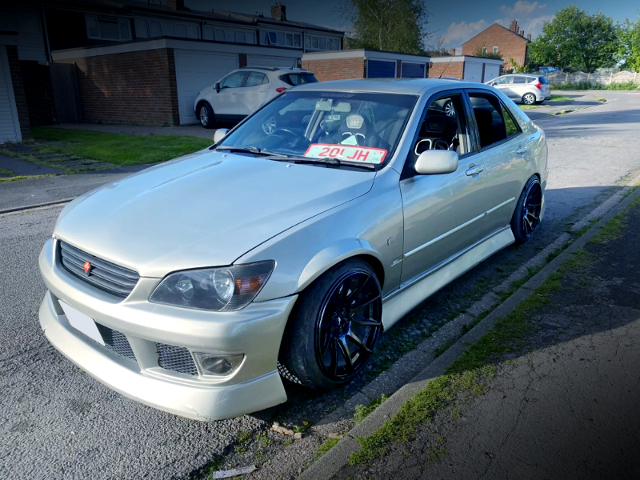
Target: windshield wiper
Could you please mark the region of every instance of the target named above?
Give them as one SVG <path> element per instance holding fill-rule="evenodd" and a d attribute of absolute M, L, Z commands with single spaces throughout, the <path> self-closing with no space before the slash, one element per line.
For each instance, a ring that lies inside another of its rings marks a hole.
<path fill-rule="evenodd" d="M 246 152 L 256 154 L 260 154 L 271 155 L 271 153 L 263 152 L 259 147 L 253 146 L 239 147 L 241 146 L 219 146 L 215 149 L 219 151 L 242 152 Z"/>
<path fill-rule="evenodd" d="M 375 164 L 371 164 L 358 162 L 345 161 L 338 158 L 332 157 L 318 158 L 276 154 L 268 157 L 269 160 L 280 161 L 284 161 L 299 164 L 323 164 L 327 166 L 332 166 L 336 167 L 345 166 L 368 169 L 375 169 Z"/>

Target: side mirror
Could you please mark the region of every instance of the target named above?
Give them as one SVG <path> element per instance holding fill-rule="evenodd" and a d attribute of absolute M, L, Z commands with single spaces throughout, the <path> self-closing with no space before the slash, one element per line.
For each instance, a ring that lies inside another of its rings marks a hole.
<path fill-rule="evenodd" d="M 220 87 L 220 83 L 216 83 L 214 89 L 215 87 L 216 92 L 219 93 L 221 89 Z"/>
<path fill-rule="evenodd" d="M 220 128 L 215 131 L 213 139 L 215 144 L 217 144 L 222 140 L 223 140 L 229 131 L 229 129 L 225 128 Z"/>
<path fill-rule="evenodd" d="M 421 153 L 415 163 L 415 169 L 417 173 L 422 175 L 433 174 L 443 174 L 455 172 L 457 170 L 459 157 L 455 151 L 445 150 L 428 150 Z"/>

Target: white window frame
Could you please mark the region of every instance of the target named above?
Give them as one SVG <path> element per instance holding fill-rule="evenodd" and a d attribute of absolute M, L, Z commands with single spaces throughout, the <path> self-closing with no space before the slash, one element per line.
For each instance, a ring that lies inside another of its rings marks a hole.
<path fill-rule="evenodd" d="M 492 52 L 495 54 L 499 53 L 499 47 L 497 46 L 493 46 Z"/>
<path fill-rule="evenodd" d="M 131 25 L 129 18 L 106 16 L 85 14 L 85 19 L 87 38 L 90 39 L 113 41 L 128 41 L 132 39 Z M 110 38 L 106 38 L 101 35 L 100 28 L 100 22 L 116 23 L 118 27 L 118 39 Z M 92 29 L 90 27 L 90 19 L 96 23 L 97 35 L 92 33 Z M 122 37 L 122 26 L 126 25 L 127 37 Z"/>

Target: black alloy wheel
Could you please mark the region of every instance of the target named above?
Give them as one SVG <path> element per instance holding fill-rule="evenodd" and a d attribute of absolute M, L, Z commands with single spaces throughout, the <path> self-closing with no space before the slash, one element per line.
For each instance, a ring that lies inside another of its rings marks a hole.
<path fill-rule="evenodd" d="M 523 243 L 528 240 L 539 226 L 542 204 L 542 189 L 538 178 L 535 176 L 529 179 L 518 201 L 511 223 L 512 230 L 517 243 Z"/>
<path fill-rule="evenodd" d="M 327 377 L 336 382 L 348 381 L 362 369 L 371 353 L 382 328 L 381 309 L 381 295 L 375 279 L 367 271 L 353 271 L 347 273 L 334 284 L 324 301 L 318 316 L 316 336 L 316 353 L 319 364 Z"/>
<path fill-rule="evenodd" d="M 369 263 L 356 257 L 334 266 L 311 284 L 300 294 L 285 330 L 280 351 L 280 363 L 285 377 L 310 388 L 324 390 L 344 385 L 355 377 L 366 364 L 383 329 L 381 288 L 375 272 Z"/>

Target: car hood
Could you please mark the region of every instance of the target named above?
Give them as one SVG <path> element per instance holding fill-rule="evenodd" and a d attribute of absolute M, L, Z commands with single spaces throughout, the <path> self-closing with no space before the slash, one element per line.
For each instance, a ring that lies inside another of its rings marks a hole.
<path fill-rule="evenodd" d="M 102 187 L 73 201 L 62 211 L 55 229 L 54 236 L 96 256 L 135 270 L 142 276 L 161 277 L 172 271 L 192 268 L 229 265 L 252 248 L 293 226 L 323 212 L 367 193 L 373 185 L 375 172 L 273 161 L 248 155 L 205 151 L 152 168 Z"/>

